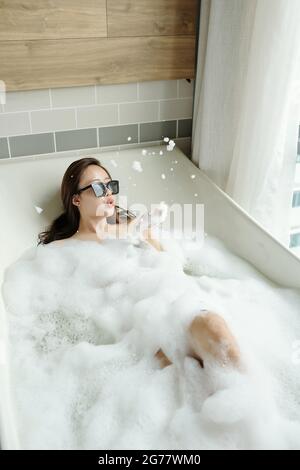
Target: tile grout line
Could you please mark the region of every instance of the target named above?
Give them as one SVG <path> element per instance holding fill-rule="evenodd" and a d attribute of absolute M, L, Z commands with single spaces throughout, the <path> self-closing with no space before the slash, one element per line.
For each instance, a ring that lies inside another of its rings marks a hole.
<path fill-rule="evenodd" d="M 8 147 L 9 154 L 9 158 L 12 158 L 11 151 L 10 142 L 9 137 L 7 137 Z"/>
<path fill-rule="evenodd" d="M 75 124 L 77 130 L 78 128 L 78 119 L 77 112 L 77 108 L 75 108 Z"/>
<path fill-rule="evenodd" d="M 100 148 L 100 139 L 99 135 L 100 133 L 100 128 L 96 127 L 96 131 L 97 135 L 96 133 L 97 141 L 97 147 Z"/>
<path fill-rule="evenodd" d="M 32 120 L 31 111 L 28 112 L 29 118 L 30 133 L 32 135 L 33 135 L 32 128 Z"/>
<path fill-rule="evenodd" d="M 50 105 L 50 109 L 53 109 L 53 104 L 52 95 L 51 88 L 47 89 L 49 90 L 49 97 Z"/>
<path fill-rule="evenodd" d="M 54 144 L 55 152 L 57 152 L 56 136 L 56 131 L 54 131 L 53 134 L 54 138 L 53 136 L 54 140 Z"/>

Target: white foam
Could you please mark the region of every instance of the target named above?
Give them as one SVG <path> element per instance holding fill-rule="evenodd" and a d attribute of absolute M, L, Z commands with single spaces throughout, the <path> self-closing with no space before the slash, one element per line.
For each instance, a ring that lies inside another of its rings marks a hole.
<path fill-rule="evenodd" d="M 141 164 L 141 162 L 139 161 L 135 161 L 132 163 L 132 167 L 135 171 L 142 172 L 143 170 Z"/>
<path fill-rule="evenodd" d="M 44 209 L 38 206 L 34 206 L 35 209 L 38 214 L 41 214 L 42 213 Z"/>
<path fill-rule="evenodd" d="M 149 246 L 145 250 L 127 240 L 107 240 L 103 243 L 68 241 L 61 245 L 52 244 L 27 250 L 21 258 L 7 269 L 2 290 L 9 316 L 12 357 L 12 380 L 21 444 L 23 449 L 260 449 L 267 448 L 300 449 L 300 365 L 293 358 L 295 341 L 300 340 L 300 292 L 278 287 L 260 274 L 249 264 L 229 252 L 220 240 L 207 235 L 203 245 L 194 240 L 163 239 L 162 243 L 166 251 L 159 252 Z M 191 320 L 205 305 L 222 315 L 238 340 L 248 372 L 242 373 L 207 360 L 203 370 L 196 360 L 186 356 L 187 342 L 186 330 Z M 160 346 L 174 363 L 162 370 L 153 355 Z"/>

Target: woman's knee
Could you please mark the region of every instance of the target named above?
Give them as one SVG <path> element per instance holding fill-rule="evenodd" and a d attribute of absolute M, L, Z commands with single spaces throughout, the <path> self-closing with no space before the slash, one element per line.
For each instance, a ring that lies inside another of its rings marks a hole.
<path fill-rule="evenodd" d="M 207 311 L 204 315 L 198 315 L 194 317 L 189 327 L 189 331 L 193 337 L 203 337 L 203 335 L 209 335 L 209 337 L 217 342 L 221 341 L 222 338 L 227 330 L 227 326 L 225 321 L 220 315 L 216 313 L 211 311 Z"/>
<path fill-rule="evenodd" d="M 197 315 L 192 321 L 188 328 L 191 345 L 194 351 L 199 355 L 204 353 L 208 353 L 224 363 L 229 361 L 235 364 L 239 363 L 240 355 L 239 347 L 236 340 L 229 328 L 226 322 L 218 313 L 212 311 L 208 311 L 203 315 Z"/>

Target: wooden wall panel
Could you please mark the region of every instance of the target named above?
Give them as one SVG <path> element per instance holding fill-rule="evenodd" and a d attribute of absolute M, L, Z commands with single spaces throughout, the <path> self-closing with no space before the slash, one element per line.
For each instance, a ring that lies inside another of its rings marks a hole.
<path fill-rule="evenodd" d="M 107 0 L 107 11 L 108 33 L 108 37 L 133 36 L 181 35 L 195 35 L 195 25 L 199 0 Z"/>
<path fill-rule="evenodd" d="M 106 0 L 0 0 L 0 40 L 22 40 L 45 39 L 73 38 L 100 37 L 107 37 L 106 6 Z"/>
<path fill-rule="evenodd" d="M 184 78 L 194 78 L 195 37 L 191 36 L 168 36 L 164 37 L 146 37 L 87 39 L 32 41 L 7 41 L 0 49 L 1 79 L 6 82 L 7 90 L 26 89 L 36 89 L 52 87 L 98 84 L 126 83 L 136 81 L 177 79 Z"/>
<path fill-rule="evenodd" d="M 5 80 L 7 91 L 96 84 L 112 84 L 151 80 L 161 80 L 187 78 L 194 78 L 195 68 L 195 26 L 199 0 L 38 0 L 0 0 L 0 80 Z"/>

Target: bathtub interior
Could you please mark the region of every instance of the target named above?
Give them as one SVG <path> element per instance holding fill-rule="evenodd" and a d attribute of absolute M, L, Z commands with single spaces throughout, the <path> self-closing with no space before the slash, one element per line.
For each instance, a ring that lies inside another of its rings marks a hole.
<path fill-rule="evenodd" d="M 139 148 L 105 152 L 95 155 L 116 179 L 120 179 L 121 191 L 127 198 L 125 204 L 119 199 L 120 206 L 130 208 L 132 204 L 141 203 L 150 208 L 151 204 L 163 201 L 170 205 L 174 203 L 187 204 L 204 203 L 204 228 L 207 233 L 219 237 L 234 252 L 251 263 L 266 276 L 280 285 L 290 287 L 300 287 L 300 260 L 263 229 L 222 191 L 176 147 L 170 152 L 164 146 L 144 147 L 146 154 Z M 61 207 L 59 190 L 62 176 L 68 165 L 80 156 L 76 155 L 61 156 L 21 158 L 0 163 L 0 184 L 2 229 L 0 233 L 0 284 L 5 268 L 21 255 L 25 249 L 37 244 L 37 234 L 49 224 L 61 211 Z M 1 435 L 3 448 L 19 448 L 13 424 L 14 417 L 9 402 L 9 387 L 1 386 Z M 1 321 L 1 343 L 5 344 L 6 330 L 5 308 L 0 297 Z M 2 384 L 9 384 L 7 361 L 1 367 Z M 133 167 L 135 161 L 140 162 L 143 171 L 136 171 Z"/>
<path fill-rule="evenodd" d="M 275 282 L 290 287 L 300 287 L 300 261 L 294 254 L 275 239 L 250 217 L 228 196 L 221 190 L 177 147 L 167 152 L 166 145 L 141 148 L 135 148 L 119 151 L 109 151 L 95 155 L 108 169 L 115 178 L 120 180 L 120 196 L 118 201 L 121 207 L 130 208 L 139 203 L 150 209 L 151 205 L 164 201 L 168 204 L 204 204 L 204 228 L 207 233 L 216 236 L 225 242 L 229 249 L 252 264 L 260 271 Z M 37 234 L 49 224 L 62 210 L 59 191 L 62 177 L 68 165 L 80 157 L 72 155 L 64 156 L 27 157 L 0 162 L 0 188 L 2 229 L 0 233 L 0 253 L 1 257 L 0 276 L 1 283 L 4 268 L 18 258 L 25 249 L 37 243 Z M 142 171 L 136 171 L 135 161 L 140 162 Z M 125 204 L 121 198 L 126 195 Z"/>

